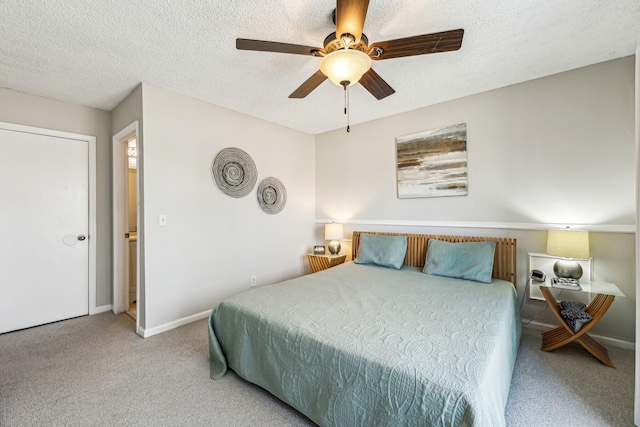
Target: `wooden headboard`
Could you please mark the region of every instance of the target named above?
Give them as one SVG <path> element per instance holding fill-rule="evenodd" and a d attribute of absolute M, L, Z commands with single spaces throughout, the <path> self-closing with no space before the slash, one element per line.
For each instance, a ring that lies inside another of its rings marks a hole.
<path fill-rule="evenodd" d="M 378 232 L 366 232 L 354 231 L 352 239 L 352 259 L 356 258 L 359 246 L 360 236 L 361 233 L 394 236 L 407 236 L 407 251 L 404 262 L 404 265 L 424 268 L 426 257 L 428 239 L 436 239 L 451 242 L 469 242 L 492 241 L 496 242 L 496 245 L 492 277 L 508 281 L 512 283 L 516 286 L 516 238 L 503 238 L 464 236 L 433 235 Z"/>

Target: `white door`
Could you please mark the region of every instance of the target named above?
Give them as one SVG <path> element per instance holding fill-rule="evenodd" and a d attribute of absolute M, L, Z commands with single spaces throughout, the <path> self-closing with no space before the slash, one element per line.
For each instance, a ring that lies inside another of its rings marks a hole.
<path fill-rule="evenodd" d="M 89 219 L 89 147 L 85 141 L 0 129 L 0 333 L 29 327 L 88 314 L 89 310 L 89 247 L 88 243 Z"/>

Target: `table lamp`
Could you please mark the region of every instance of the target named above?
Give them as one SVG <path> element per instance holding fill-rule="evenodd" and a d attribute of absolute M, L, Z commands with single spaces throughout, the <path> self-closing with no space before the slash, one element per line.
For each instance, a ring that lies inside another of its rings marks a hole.
<path fill-rule="evenodd" d="M 341 248 L 340 240 L 344 239 L 344 233 L 342 224 L 330 223 L 332 224 L 325 224 L 325 240 L 330 240 L 328 247 L 330 254 L 336 255 L 340 252 Z"/>
<path fill-rule="evenodd" d="M 553 256 L 562 257 L 554 265 L 553 269 L 556 276 L 560 278 L 569 278 L 580 279 L 583 274 L 582 266 L 574 259 L 579 258 L 589 258 L 589 235 L 588 231 L 559 230 L 549 230 L 547 242 L 547 254 Z"/>

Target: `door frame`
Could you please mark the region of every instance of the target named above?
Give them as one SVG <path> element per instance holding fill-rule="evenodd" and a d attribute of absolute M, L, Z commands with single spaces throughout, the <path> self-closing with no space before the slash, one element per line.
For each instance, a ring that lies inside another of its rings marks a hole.
<path fill-rule="evenodd" d="M 112 188 L 113 222 L 113 233 L 112 237 L 113 245 L 113 312 L 118 314 L 127 310 L 128 295 L 126 291 L 128 280 L 128 248 L 123 237 L 127 232 L 128 214 L 127 208 L 128 204 L 127 194 L 124 190 L 128 182 L 128 166 L 125 154 L 127 142 L 135 137 L 139 143 L 139 136 L 138 121 L 134 121 L 112 137 Z M 140 222 L 140 206 L 142 202 L 139 198 L 140 190 L 139 157 L 138 159 L 138 172 L 136 176 L 136 187 L 138 195 L 137 214 L 137 226 L 138 238 L 136 263 L 138 267 L 136 272 L 137 278 L 136 295 L 138 307 L 142 305 L 140 290 L 140 235 L 141 231 Z M 140 310 L 138 308 L 136 318 L 136 331 L 139 331 L 140 319 Z"/>
<path fill-rule="evenodd" d="M 42 128 L 15 124 L 4 122 L 0 122 L 0 129 L 19 132 L 74 140 L 86 142 L 88 146 L 88 244 L 88 293 L 89 297 L 87 302 L 89 315 L 97 314 L 108 310 L 112 307 L 110 305 L 97 307 L 97 214 L 96 209 L 97 205 L 96 188 L 96 137 L 94 136 L 65 132 Z"/>
<path fill-rule="evenodd" d="M 635 244 L 636 248 L 636 297 L 640 294 L 640 190 L 640 39 L 636 45 L 635 58 L 635 110 L 634 114 L 635 118 L 635 152 L 636 174 L 636 240 Z M 640 359 L 636 354 L 635 362 L 634 395 L 634 423 L 640 426 Z M 640 342 L 640 300 L 636 298 L 636 315 L 635 321 L 636 327 L 636 344 Z"/>

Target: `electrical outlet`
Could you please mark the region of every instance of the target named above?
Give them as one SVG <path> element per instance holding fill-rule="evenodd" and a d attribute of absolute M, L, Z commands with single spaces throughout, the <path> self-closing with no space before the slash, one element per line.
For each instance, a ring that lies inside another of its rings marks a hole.
<path fill-rule="evenodd" d="M 250 281 L 250 287 L 255 287 L 256 285 L 256 276 L 251 276 Z"/>

